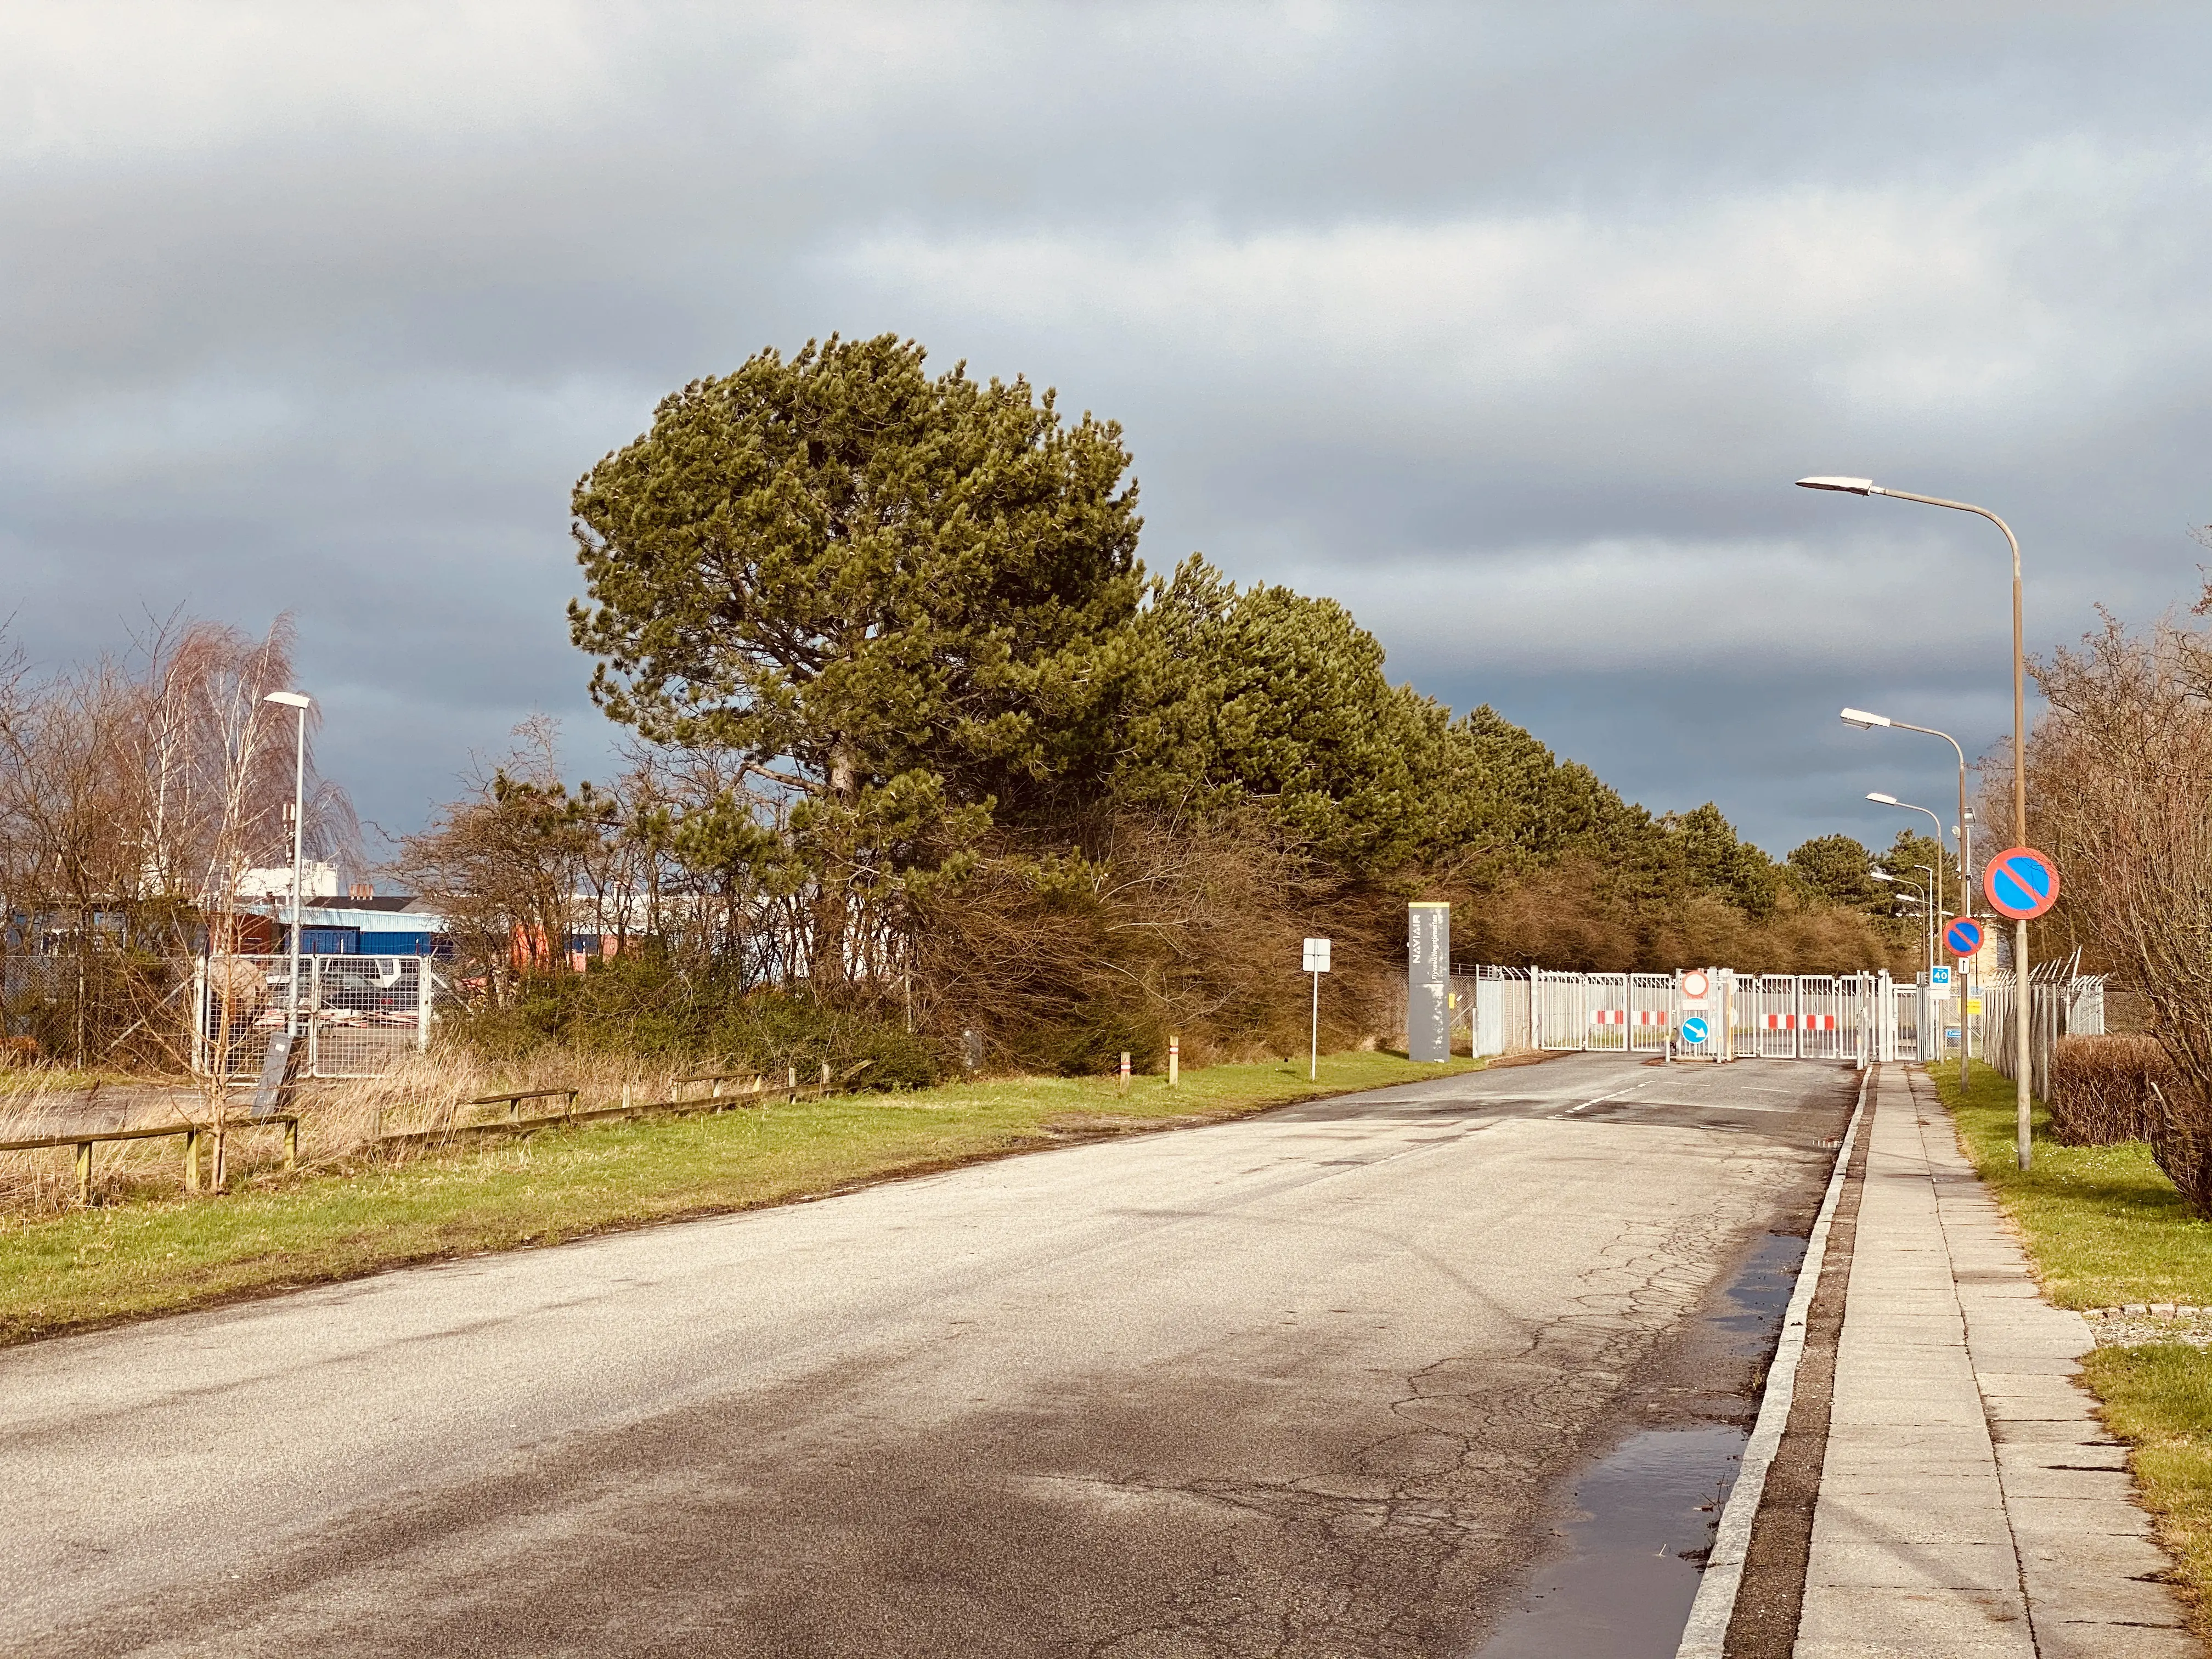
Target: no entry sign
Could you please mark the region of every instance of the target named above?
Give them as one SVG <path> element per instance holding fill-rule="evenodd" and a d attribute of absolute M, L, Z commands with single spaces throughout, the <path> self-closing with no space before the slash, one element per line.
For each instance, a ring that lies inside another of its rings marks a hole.
<path fill-rule="evenodd" d="M 2048 911 L 2059 895 L 2059 878 L 2054 864 L 2043 854 L 2027 847 L 2016 847 L 1996 854 L 1984 867 L 1984 889 L 1993 907 L 2002 915 L 2017 920 L 2033 919 Z"/>
<path fill-rule="evenodd" d="M 1983 929 L 1978 922 L 1968 917 L 1956 917 L 1947 922 L 1944 933 L 1945 945 L 1953 954 L 1962 957 L 1972 956 L 1980 949 L 1984 939 Z"/>

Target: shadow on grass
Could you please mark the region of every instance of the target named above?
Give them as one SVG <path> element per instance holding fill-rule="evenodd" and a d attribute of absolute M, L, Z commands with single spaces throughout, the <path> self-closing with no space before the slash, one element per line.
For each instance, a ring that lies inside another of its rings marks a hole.
<path fill-rule="evenodd" d="M 2198 1218 L 2157 1166 L 2148 1145 L 2137 1141 L 2107 1146 L 2069 1146 L 2051 1137 L 2048 1115 L 2039 1102 L 2033 1109 L 2031 1170 L 2017 1169 L 2014 1085 L 1990 1068 L 1977 1063 L 1963 1096 L 1952 1067 L 1933 1073 L 1936 1085 L 1979 1172 L 2023 1234 L 2046 1290 L 2061 1306 L 2090 1307 L 2159 1300 L 2212 1304 L 2212 1224 Z"/>

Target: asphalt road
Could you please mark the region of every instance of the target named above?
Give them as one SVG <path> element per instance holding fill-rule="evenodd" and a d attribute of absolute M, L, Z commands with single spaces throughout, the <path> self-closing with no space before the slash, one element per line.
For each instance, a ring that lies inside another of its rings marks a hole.
<path fill-rule="evenodd" d="M 1711 1342 L 1698 1312 L 1768 1230 L 1803 1229 L 1856 1084 L 1849 1070 L 1793 1061 L 1662 1068 L 1579 1055 L 1280 1111 L 1214 1127 L 1084 1145 L 793 1206 L 398 1273 L 0 1353 L 0 1652 L 58 1655 L 1027 1655 L 1469 1654 L 1540 1565 L 1574 1472 L 1632 1428 L 1746 1412 L 1756 1363 Z"/>

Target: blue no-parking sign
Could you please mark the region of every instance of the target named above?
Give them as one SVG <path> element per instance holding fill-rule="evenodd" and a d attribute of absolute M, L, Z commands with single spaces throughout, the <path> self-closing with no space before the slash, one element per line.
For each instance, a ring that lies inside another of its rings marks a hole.
<path fill-rule="evenodd" d="M 1994 908 L 2004 915 L 2017 920 L 2030 920 L 2048 911 L 2059 895 L 2059 878 L 2054 864 L 2043 854 L 2027 847 L 2014 847 L 1996 855 L 1984 868 L 1984 889 Z"/>
<path fill-rule="evenodd" d="M 1705 1043 L 1710 1036 L 1710 1028 L 1706 1020 L 1702 1017 L 1692 1016 L 1684 1020 L 1680 1028 L 1683 1038 L 1688 1044 L 1696 1045 Z"/>
<path fill-rule="evenodd" d="M 1968 916 L 1952 919 L 1946 926 L 1944 938 L 1946 947 L 1955 955 L 1964 957 L 1974 955 L 1982 946 L 1984 934 L 1979 923 Z"/>

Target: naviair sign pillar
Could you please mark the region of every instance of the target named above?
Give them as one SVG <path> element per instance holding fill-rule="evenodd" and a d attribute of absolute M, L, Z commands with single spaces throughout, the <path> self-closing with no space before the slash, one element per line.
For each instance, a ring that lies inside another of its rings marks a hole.
<path fill-rule="evenodd" d="M 1449 953 L 1449 908 L 1448 903 L 1432 902 L 1409 905 L 1407 1014 L 1407 1053 L 1413 1061 L 1439 1062 L 1450 1059 Z"/>

